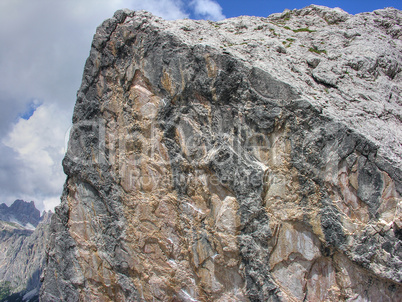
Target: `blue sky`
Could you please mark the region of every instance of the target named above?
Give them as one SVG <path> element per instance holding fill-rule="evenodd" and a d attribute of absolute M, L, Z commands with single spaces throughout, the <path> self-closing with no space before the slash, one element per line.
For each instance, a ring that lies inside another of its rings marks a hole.
<path fill-rule="evenodd" d="M 92 38 L 97 26 L 105 19 L 111 17 L 117 9 L 128 8 L 133 10 L 144 9 L 166 19 L 194 18 L 216 20 L 243 15 L 267 16 L 285 9 L 302 8 L 313 3 L 333 7 L 339 7 L 351 14 L 370 11 L 389 6 L 402 9 L 402 0 L 364 1 L 288 1 L 250 0 L 244 1 L 214 0 L 35 0 L 0 0 L 0 106 L 0 202 L 11 204 L 15 199 L 34 200 L 40 210 L 51 209 L 59 203 L 59 199 L 65 179 L 61 164 L 64 153 L 77 91 L 81 81 L 84 64 L 89 52 Z"/>
<path fill-rule="evenodd" d="M 227 17 L 233 17 L 241 15 L 268 16 L 267 15 L 278 12 L 282 12 L 286 8 L 291 10 L 295 8 L 299 9 L 312 4 L 321 5 L 331 7 L 339 7 L 351 14 L 354 14 L 362 12 L 367 12 L 386 7 L 392 7 L 402 9 L 402 0 L 385 0 L 381 1 L 369 0 L 364 1 L 360 0 L 338 1 L 298 1 L 294 0 L 286 1 L 287 0 L 280 1 L 258 0 L 241 1 L 219 0 L 218 2 L 222 8 L 222 12 Z"/>

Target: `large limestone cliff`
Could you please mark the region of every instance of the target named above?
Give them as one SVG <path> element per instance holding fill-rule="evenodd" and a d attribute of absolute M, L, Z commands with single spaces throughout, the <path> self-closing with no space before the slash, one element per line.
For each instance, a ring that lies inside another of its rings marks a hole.
<path fill-rule="evenodd" d="M 42 301 L 402 301 L 402 223 L 401 219 L 402 167 L 401 155 L 402 13 L 392 8 L 353 16 L 338 9 L 311 6 L 301 10 L 288 11 L 265 18 L 241 17 L 218 22 L 185 20 L 166 21 L 145 12 L 119 11 L 97 29 L 77 99 L 68 150 L 63 163 L 67 178 L 61 203 L 52 219 L 47 264 L 41 294 Z"/>

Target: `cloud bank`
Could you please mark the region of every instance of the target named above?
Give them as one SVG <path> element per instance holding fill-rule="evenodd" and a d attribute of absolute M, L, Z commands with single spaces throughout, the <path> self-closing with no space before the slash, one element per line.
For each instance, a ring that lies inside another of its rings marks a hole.
<path fill-rule="evenodd" d="M 38 108 L 28 120 L 21 119 L 13 126 L 11 130 L 2 142 L 4 146 L 13 152 L 14 158 L 10 164 L 12 171 L 8 171 L 7 182 L 12 183 L 13 190 L 4 193 L 9 193 L 10 197 L 15 196 L 28 200 L 37 200 L 40 202 L 50 198 L 54 198 L 60 196 L 65 177 L 60 164 L 65 152 L 65 143 L 66 129 L 69 124 L 69 117 L 63 111 L 53 104 L 44 104 Z M 51 209 L 55 205 L 49 205 Z"/>
<path fill-rule="evenodd" d="M 96 28 L 105 19 L 111 17 L 116 10 L 126 8 L 138 10 L 143 9 L 166 19 L 176 19 L 192 17 L 216 20 L 224 18 L 221 7 L 216 1 L 206 0 L 183 1 L 179 0 L 58 0 L 1 0 L 0 5 L 0 44 L 0 102 L 2 106 L 0 114 L 0 202 L 10 204 L 16 199 L 34 200 L 40 210 L 52 210 L 59 201 L 65 176 L 62 170 L 61 161 L 64 155 L 65 135 L 69 128 L 77 91 L 80 85 L 84 63 L 89 53 L 92 38 Z"/>
<path fill-rule="evenodd" d="M 224 19 L 225 17 L 222 13 L 222 7 L 216 2 L 212 0 L 195 0 L 191 2 L 191 6 L 194 8 L 194 14 L 198 17 L 202 18 L 203 19 L 209 19 L 215 21 Z"/>

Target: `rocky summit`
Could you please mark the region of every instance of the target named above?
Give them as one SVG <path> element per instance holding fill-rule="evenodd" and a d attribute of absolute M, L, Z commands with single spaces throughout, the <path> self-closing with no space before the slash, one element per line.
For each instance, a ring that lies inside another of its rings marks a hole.
<path fill-rule="evenodd" d="M 52 219 L 46 265 L 41 292 L 41 301 L 402 301 L 402 98 L 402 12 L 391 8 L 355 15 L 321 6 L 310 6 L 264 18 L 243 16 L 218 22 L 189 20 L 167 21 L 143 11 L 120 10 L 97 29 L 77 97 L 68 149 L 63 164 L 67 177 L 61 203 Z"/>
<path fill-rule="evenodd" d="M 5 203 L 0 204 L 0 220 L 10 222 L 16 223 L 24 228 L 34 230 L 41 220 L 40 210 L 36 209 L 34 201 L 28 202 L 21 200 L 15 200 L 9 208 Z"/>

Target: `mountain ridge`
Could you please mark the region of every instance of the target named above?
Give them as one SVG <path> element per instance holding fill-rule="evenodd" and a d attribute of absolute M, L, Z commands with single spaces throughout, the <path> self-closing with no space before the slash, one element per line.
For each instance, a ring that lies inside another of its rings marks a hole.
<path fill-rule="evenodd" d="M 26 228 L 33 230 L 38 225 L 42 218 L 39 210 L 36 209 L 34 201 L 28 202 L 22 201 L 24 200 L 17 199 L 9 207 L 4 203 L 0 204 L 0 220 L 11 222 L 14 222 Z"/>
<path fill-rule="evenodd" d="M 39 301 L 40 276 L 44 267 L 46 244 L 52 211 L 45 212 L 40 217 L 40 212 L 36 208 L 33 201 L 27 202 L 21 200 L 17 200 L 9 207 L 3 203 L 0 206 L 0 301 L 21 301 L 32 302 Z"/>

